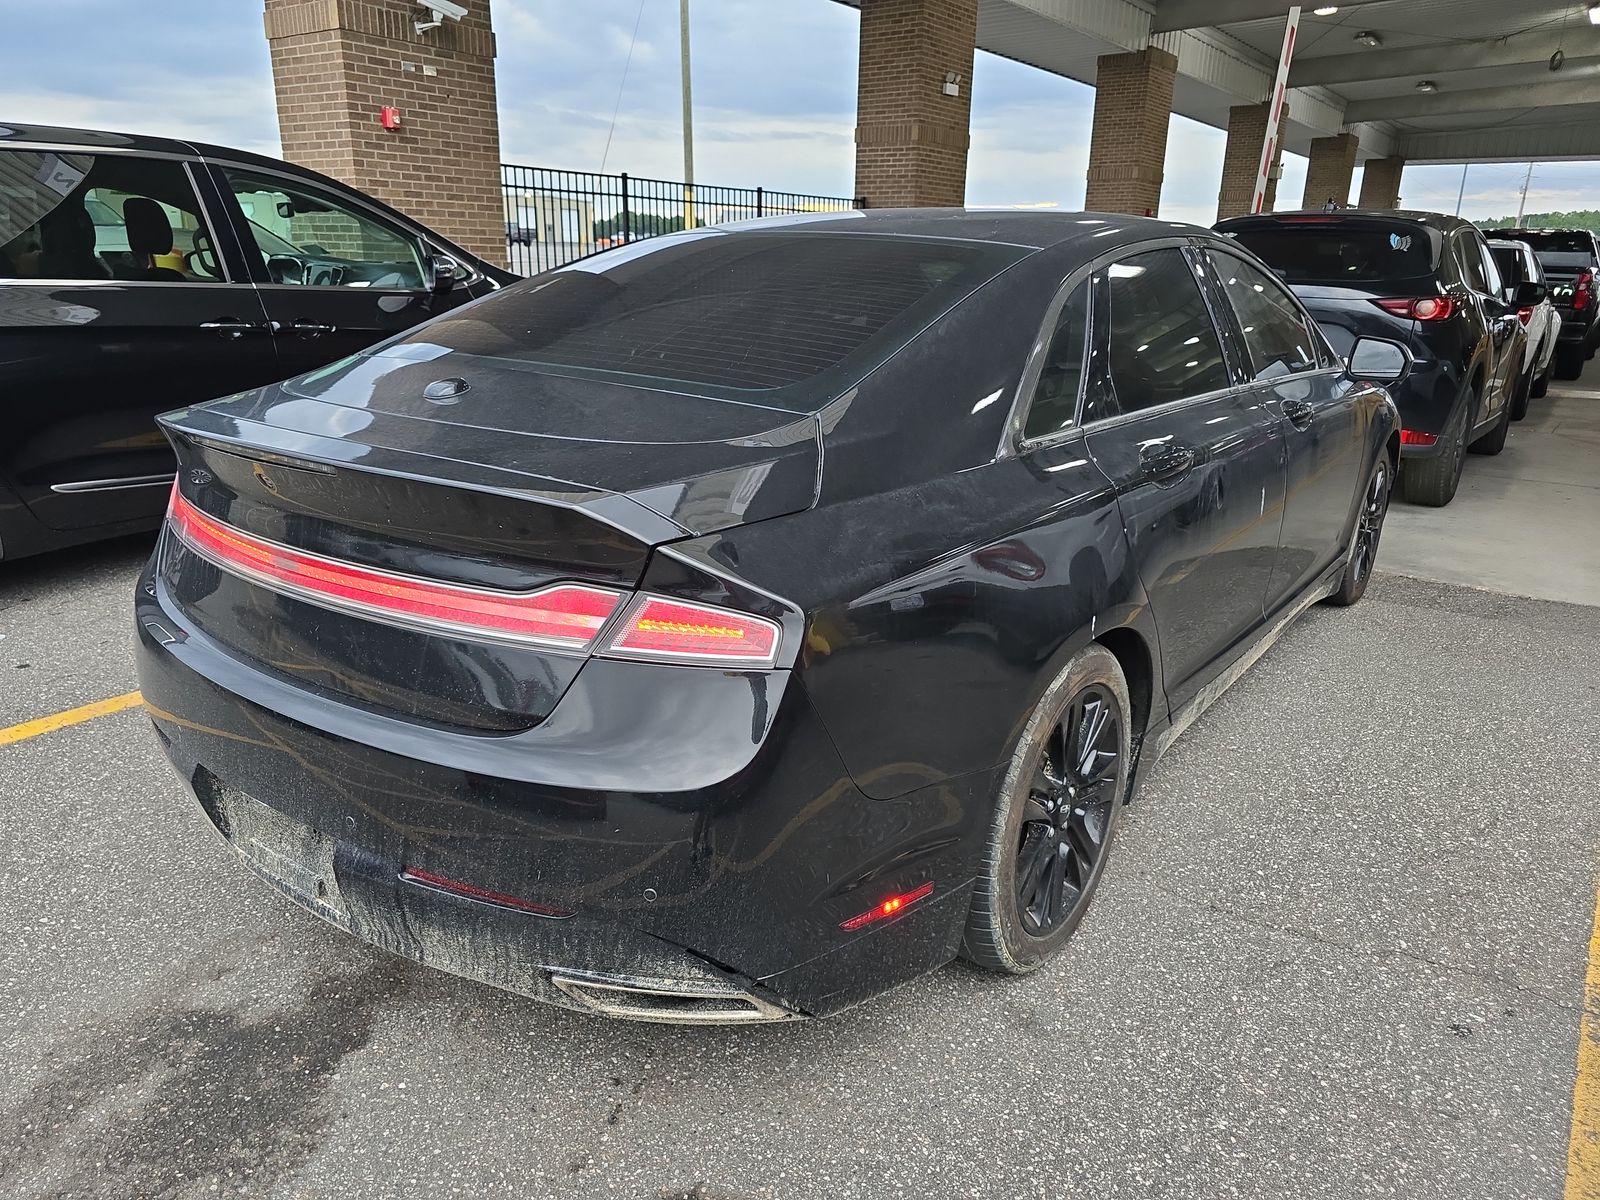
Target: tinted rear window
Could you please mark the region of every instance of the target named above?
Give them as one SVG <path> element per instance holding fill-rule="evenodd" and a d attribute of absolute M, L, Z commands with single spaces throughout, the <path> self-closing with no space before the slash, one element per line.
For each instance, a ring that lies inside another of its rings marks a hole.
<path fill-rule="evenodd" d="M 1288 283 L 1367 284 L 1428 276 L 1434 272 L 1433 242 L 1425 228 L 1400 224 L 1379 226 L 1334 222 L 1326 224 L 1278 225 L 1227 232 L 1260 257 Z"/>
<path fill-rule="evenodd" d="M 1555 231 L 1543 232 L 1518 230 L 1514 236 L 1514 240 L 1526 242 L 1538 253 L 1556 253 L 1593 255 L 1594 243 L 1591 233 L 1575 231 Z"/>
<path fill-rule="evenodd" d="M 1491 247 L 1491 252 L 1505 284 L 1522 283 L 1524 275 L 1523 265 L 1520 252 L 1511 248 Z"/>
<path fill-rule="evenodd" d="M 1020 256 L 1016 248 L 976 243 L 864 235 L 707 233 L 624 247 L 521 284 L 421 331 L 416 339 L 481 356 L 740 391 L 788 388 L 848 363 L 865 363 L 875 349 L 889 350 Z"/>

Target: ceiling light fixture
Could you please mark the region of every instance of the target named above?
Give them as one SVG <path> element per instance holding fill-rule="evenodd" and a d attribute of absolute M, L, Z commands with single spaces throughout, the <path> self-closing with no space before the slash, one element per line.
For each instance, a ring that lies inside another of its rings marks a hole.
<path fill-rule="evenodd" d="M 1560 70 L 1565 60 L 1565 55 L 1563 50 L 1559 48 L 1550 56 L 1548 63 L 1549 68 L 1552 72 Z"/>
<path fill-rule="evenodd" d="M 1354 39 L 1359 44 L 1369 47 L 1379 47 L 1382 43 L 1382 39 L 1377 33 L 1370 31 L 1362 31 L 1355 34 Z"/>
<path fill-rule="evenodd" d="M 1600 3 L 1590 4 L 1587 10 L 1588 17 L 1591 24 L 1600 25 Z"/>
<path fill-rule="evenodd" d="M 1337 6 L 1324 6 L 1313 9 L 1313 14 L 1320 17 L 1325 17 L 1335 15 L 1339 10 Z"/>
<path fill-rule="evenodd" d="M 1421 92 L 1428 93 L 1436 92 L 1438 88 L 1436 81 L 1425 79 L 1417 82 L 1416 89 Z"/>

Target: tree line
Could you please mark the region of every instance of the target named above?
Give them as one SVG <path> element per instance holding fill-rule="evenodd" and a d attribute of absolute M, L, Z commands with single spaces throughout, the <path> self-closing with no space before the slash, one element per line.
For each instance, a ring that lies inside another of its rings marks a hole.
<path fill-rule="evenodd" d="M 1527 213 L 1522 219 L 1521 228 L 1555 228 L 1600 230 L 1600 210 L 1577 210 L 1562 212 Z M 1475 222 L 1482 229 L 1516 228 L 1518 224 L 1516 217 L 1509 216 L 1501 218 Z"/>

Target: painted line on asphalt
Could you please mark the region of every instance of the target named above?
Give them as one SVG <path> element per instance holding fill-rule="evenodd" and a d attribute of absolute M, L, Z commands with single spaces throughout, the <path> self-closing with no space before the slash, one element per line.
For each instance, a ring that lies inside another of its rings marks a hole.
<path fill-rule="evenodd" d="M 1567 1171 L 1563 1200 L 1600 1200 L 1600 897 L 1598 895 L 1589 947 L 1577 1051 L 1577 1070 L 1573 1093 Z"/>
<path fill-rule="evenodd" d="M 137 690 L 122 695 L 106 699 L 0 729 L 0 746 L 16 743 L 140 705 L 143 697 Z"/>

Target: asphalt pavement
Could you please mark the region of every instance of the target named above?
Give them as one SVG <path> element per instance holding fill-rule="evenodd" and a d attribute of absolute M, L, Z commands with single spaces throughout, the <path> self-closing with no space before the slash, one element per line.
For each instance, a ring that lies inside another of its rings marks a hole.
<path fill-rule="evenodd" d="M 1600 609 L 1384 574 L 1353 610 L 1314 609 L 1175 745 L 1124 822 L 1102 892 L 1069 950 L 1035 977 L 1007 981 L 954 965 L 831 1020 L 765 1028 L 694 1029 L 615 1023 L 551 1008 L 390 958 L 317 921 L 254 880 L 180 792 L 136 708 L 0 747 L 0 1057 L 0 1197 L 693 1197 L 699 1200 L 919 1197 L 1418 1197 L 1556 1200 L 1563 1192 L 1600 827 Z M 130 587 L 149 543 L 136 540 L 0 567 L 0 727 L 130 690 Z"/>

